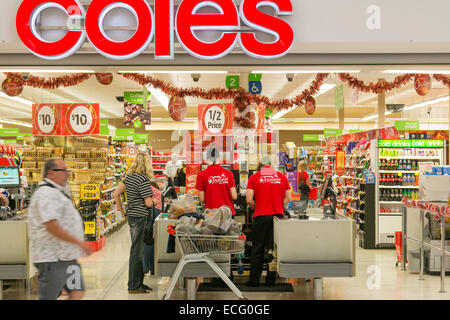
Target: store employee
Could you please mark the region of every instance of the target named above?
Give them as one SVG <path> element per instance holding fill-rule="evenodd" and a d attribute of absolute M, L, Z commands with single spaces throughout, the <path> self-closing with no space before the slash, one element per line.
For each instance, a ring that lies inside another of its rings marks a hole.
<path fill-rule="evenodd" d="M 254 220 L 252 230 L 252 242 L 250 275 L 248 285 L 253 286 L 258 286 L 263 269 L 264 255 L 264 247 L 273 250 L 273 220 L 275 216 L 283 218 L 285 205 L 292 201 L 291 189 L 287 177 L 273 169 L 271 165 L 271 158 L 267 156 L 261 158 L 259 166 L 259 171 L 250 177 L 247 188 L 246 200 L 248 205 L 254 210 Z M 267 272 L 266 285 L 274 285 L 276 276 L 275 272 Z"/>
<path fill-rule="evenodd" d="M 207 151 L 207 155 L 206 155 L 209 166 L 197 176 L 196 188 L 199 192 L 199 201 L 205 204 L 205 209 L 217 209 L 225 205 L 226 206 L 230 207 L 233 217 L 236 213 L 234 207 L 233 201 L 237 199 L 237 190 L 236 192 L 234 177 L 231 171 L 223 168 L 218 164 L 220 156 L 218 149 L 214 147 Z"/>

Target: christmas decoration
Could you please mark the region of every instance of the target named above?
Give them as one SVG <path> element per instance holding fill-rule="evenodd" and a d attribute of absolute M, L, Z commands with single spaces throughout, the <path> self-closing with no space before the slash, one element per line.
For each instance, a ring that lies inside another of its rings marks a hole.
<path fill-rule="evenodd" d="M 23 90 L 23 81 L 21 77 L 17 77 L 11 76 L 4 80 L 2 84 L 2 88 L 3 92 L 7 94 L 9 96 L 13 97 L 17 96 L 21 94 Z"/>
<path fill-rule="evenodd" d="M 430 75 L 426 74 L 416 74 L 414 80 L 414 84 L 416 92 L 421 96 L 424 96 L 428 94 L 431 88 L 431 79 Z"/>
<path fill-rule="evenodd" d="M 402 87 L 408 83 L 414 78 L 415 74 L 406 74 L 398 76 L 391 82 L 384 81 L 380 82 L 365 84 L 364 81 L 358 79 L 352 76 L 348 73 L 338 73 L 338 78 L 342 81 L 346 83 L 350 87 L 366 93 L 380 94 Z"/>
<path fill-rule="evenodd" d="M 313 96 L 308 96 L 305 101 L 305 109 L 307 114 L 309 115 L 313 115 L 316 109 L 316 102 Z"/>
<path fill-rule="evenodd" d="M 173 120 L 178 121 L 182 121 L 185 119 L 187 112 L 187 105 L 185 99 L 181 97 L 175 96 L 173 96 L 170 100 L 169 102 L 168 109 L 169 114 Z"/>
<path fill-rule="evenodd" d="M 113 79 L 113 74 L 109 73 L 97 73 L 95 74 L 98 81 L 100 83 L 104 85 L 110 85 L 112 83 Z"/>

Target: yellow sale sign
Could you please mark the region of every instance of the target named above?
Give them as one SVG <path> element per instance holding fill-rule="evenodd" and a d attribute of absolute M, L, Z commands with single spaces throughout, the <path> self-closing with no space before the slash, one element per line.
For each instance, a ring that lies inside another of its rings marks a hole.
<path fill-rule="evenodd" d="M 85 200 L 99 200 L 100 198 L 100 186 L 95 184 L 82 184 L 80 188 L 80 199 Z"/>
<path fill-rule="evenodd" d="M 90 235 L 95 235 L 96 233 L 96 223 L 94 222 L 84 222 L 85 228 L 85 234 Z"/>

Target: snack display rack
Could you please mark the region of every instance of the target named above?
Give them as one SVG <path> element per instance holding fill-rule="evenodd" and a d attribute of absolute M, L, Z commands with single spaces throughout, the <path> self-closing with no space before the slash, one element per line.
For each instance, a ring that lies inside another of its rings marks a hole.
<path fill-rule="evenodd" d="M 90 229 L 95 228 L 95 234 L 92 230 L 86 237 L 87 241 L 98 241 L 124 222 L 125 218 L 116 209 L 113 198 L 113 193 L 123 178 L 123 174 L 127 169 L 127 155 L 120 143 L 111 143 L 108 136 L 57 137 L 39 136 L 26 136 L 24 142 L 22 167 L 28 180 L 29 185 L 38 184 L 42 179 L 42 167 L 46 160 L 52 158 L 64 159 L 70 172 L 69 183 L 73 201 L 83 217 L 90 220 L 85 222 L 96 223 Z M 80 197 L 82 188 L 89 188 L 98 190 L 98 195 L 92 193 L 87 196 Z M 89 211 L 83 205 L 91 200 Z"/>

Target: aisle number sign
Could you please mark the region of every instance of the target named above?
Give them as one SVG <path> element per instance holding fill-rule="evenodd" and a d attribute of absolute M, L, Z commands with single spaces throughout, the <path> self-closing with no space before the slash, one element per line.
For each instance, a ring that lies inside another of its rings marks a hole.
<path fill-rule="evenodd" d="M 304 134 L 303 136 L 303 140 L 306 141 L 320 141 L 320 138 L 318 134 Z"/>
<path fill-rule="evenodd" d="M 420 126 L 419 121 L 397 121 L 396 119 L 395 124 L 395 128 L 398 130 L 403 131 L 420 130 Z"/>
<path fill-rule="evenodd" d="M 335 129 L 325 128 L 324 131 L 324 135 L 325 137 L 329 137 L 338 136 L 343 134 L 343 130 L 341 129 Z"/>
<path fill-rule="evenodd" d="M 379 140 L 379 147 L 382 148 L 443 148 L 444 146 L 444 140 Z"/>
<path fill-rule="evenodd" d="M 96 184 L 82 184 L 80 187 L 80 199 L 85 200 L 99 200 L 100 198 L 100 186 Z"/>
<path fill-rule="evenodd" d="M 96 233 L 96 225 L 95 221 L 93 222 L 84 222 L 85 230 L 85 234 L 90 235 L 95 235 Z"/>
<path fill-rule="evenodd" d="M 237 75 L 226 76 L 226 88 L 229 89 L 238 89 L 240 85 L 240 77 Z"/>

